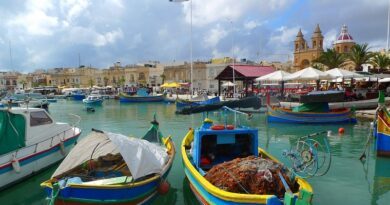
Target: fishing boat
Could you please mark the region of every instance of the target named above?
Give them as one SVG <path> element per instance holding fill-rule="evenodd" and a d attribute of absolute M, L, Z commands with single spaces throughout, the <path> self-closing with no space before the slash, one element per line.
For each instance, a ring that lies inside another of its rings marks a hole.
<path fill-rule="evenodd" d="M 338 123 L 356 123 L 355 108 L 346 108 L 332 109 L 328 106 L 330 102 L 337 102 L 343 100 L 343 93 L 338 91 L 314 91 L 300 97 L 301 105 L 292 108 L 288 108 L 273 106 L 267 104 L 267 121 L 270 122 L 291 123 L 312 124 L 327 124 Z"/>
<path fill-rule="evenodd" d="M 50 199 L 51 204 L 122 204 L 143 204 L 151 201 L 159 192 L 163 193 L 167 191 L 167 183 L 165 180 L 169 172 L 173 162 L 175 154 L 175 146 L 170 136 L 163 138 L 159 130 L 158 122 L 154 120 L 150 129 L 142 139 L 106 132 L 96 130 L 81 140 L 69 154 L 53 174 L 51 178 L 41 184 Z"/>
<path fill-rule="evenodd" d="M 385 105 L 384 94 L 381 90 L 380 94 L 378 106 L 376 114 L 376 119 L 374 122 L 374 136 L 376 139 L 376 145 L 377 155 L 379 156 L 383 156 L 390 157 L 390 114 Z"/>
<path fill-rule="evenodd" d="M 180 109 L 186 107 L 193 107 L 201 105 L 206 105 L 218 103 L 220 102 L 220 100 L 219 96 L 214 97 L 209 99 L 207 95 L 200 95 L 195 98 L 189 99 L 181 99 L 177 98 L 176 101 L 176 105 L 177 109 Z"/>
<path fill-rule="evenodd" d="M 81 101 L 81 100 L 85 99 L 86 95 L 86 93 L 81 89 L 78 89 L 74 90 L 70 92 L 70 96 L 73 100 L 77 101 Z"/>
<path fill-rule="evenodd" d="M 124 93 L 120 93 L 119 95 L 119 99 L 121 103 L 125 103 L 142 102 L 161 102 L 165 99 L 164 98 L 162 94 L 154 95 L 150 95 L 152 94 L 148 93 L 148 89 L 143 88 L 139 88 L 137 91 L 136 95 L 131 95 Z"/>
<path fill-rule="evenodd" d="M 16 94 L 8 96 L 2 99 L 1 102 L 4 108 L 10 104 L 14 107 L 24 107 L 39 108 L 43 108 L 47 110 L 48 110 L 49 104 L 50 104 L 46 97 L 39 93 L 18 93 L 20 94 Z"/>
<path fill-rule="evenodd" d="M 83 103 L 87 106 L 97 106 L 102 105 L 103 100 L 101 96 L 95 95 L 90 95 L 85 99 L 83 99 Z"/>
<path fill-rule="evenodd" d="M 46 110 L 37 108 L 10 108 L 6 109 L 0 109 L 1 126 L 0 127 L 0 189 L 4 188 L 25 178 L 39 172 L 43 169 L 59 161 L 64 158 L 76 141 L 82 131 L 74 125 L 56 122 L 52 119 Z M 80 117 L 76 116 L 79 122 Z"/>
<path fill-rule="evenodd" d="M 235 120 L 234 124 L 229 124 L 226 117 L 223 124 L 215 124 L 210 118 L 205 118 L 203 124 L 197 129 L 190 129 L 182 141 L 181 150 L 186 178 L 188 179 L 191 190 L 202 204 L 265 204 L 269 205 L 294 204 L 310 204 L 313 196 L 313 191 L 309 183 L 301 178 L 290 175 L 283 167 L 278 160 L 262 149 L 258 147 L 258 129 L 252 128 L 238 124 L 239 120 Z M 226 107 L 222 109 L 231 111 L 235 113 L 245 114 Z M 256 174 L 252 176 L 247 175 L 249 173 Z M 238 119 L 236 115 L 233 119 Z"/>

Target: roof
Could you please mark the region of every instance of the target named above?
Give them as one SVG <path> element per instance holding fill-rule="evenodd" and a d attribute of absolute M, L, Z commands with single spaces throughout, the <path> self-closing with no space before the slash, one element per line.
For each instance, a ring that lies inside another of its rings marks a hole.
<path fill-rule="evenodd" d="M 354 41 L 351 35 L 349 34 L 348 29 L 346 25 L 343 25 L 341 32 L 338 37 L 336 42 L 335 43 L 351 42 L 355 42 Z"/>
<path fill-rule="evenodd" d="M 235 78 L 238 80 L 249 79 L 253 79 L 266 75 L 275 71 L 275 70 L 276 69 L 271 66 L 267 66 L 247 65 L 229 65 L 214 79 L 227 80 L 232 79 L 232 74 L 233 76 L 232 70 L 234 66 L 235 74 Z"/>

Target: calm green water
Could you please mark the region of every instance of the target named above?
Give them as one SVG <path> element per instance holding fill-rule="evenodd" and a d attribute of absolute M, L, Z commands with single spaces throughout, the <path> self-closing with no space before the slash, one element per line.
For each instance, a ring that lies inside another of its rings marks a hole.
<path fill-rule="evenodd" d="M 309 179 L 315 193 L 314 204 L 326 205 L 331 204 L 389 204 L 390 198 L 390 159 L 375 159 L 372 148 L 367 162 L 363 165 L 358 159 L 362 152 L 369 130 L 369 123 L 360 122 L 354 126 L 342 125 L 346 131 L 343 136 L 334 135 L 329 138 L 332 151 L 332 167 L 326 176 Z M 111 100 L 105 101 L 102 107 L 96 109 L 95 113 L 87 113 L 81 102 L 67 101 L 63 100 L 50 105 L 50 112 L 57 121 L 64 121 L 68 119 L 67 113 L 74 113 L 80 115 L 82 119 L 80 126 L 83 131 L 81 137 L 87 136 L 92 127 L 108 131 L 134 136 L 142 136 L 148 128 L 154 113 L 157 113 L 161 130 L 165 135 L 172 134 L 177 149 L 189 127 L 196 127 L 200 125 L 202 114 L 188 115 L 175 115 L 175 105 L 169 105 L 161 103 L 137 104 L 121 104 L 117 101 Z M 259 141 L 261 146 L 283 161 L 282 150 L 290 148 L 290 139 L 315 132 L 326 130 L 331 130 L 336 134 L 340 125 L 329 126 L 266 124 L 265 114 L 255 114 L 251 124 L 259 129 Z M 47 204 L 44 193 L 39 184 L 50 177 L 55 170 L 55 166 L 35 176 L 0 193 L 0 205 L 32 204 Z M 178 152 L 172 169 L 168 177 L 171 187 L 170 192 L 154 201 L 154 204 L 197 204 L 185 178 L 180 153 Z"/>

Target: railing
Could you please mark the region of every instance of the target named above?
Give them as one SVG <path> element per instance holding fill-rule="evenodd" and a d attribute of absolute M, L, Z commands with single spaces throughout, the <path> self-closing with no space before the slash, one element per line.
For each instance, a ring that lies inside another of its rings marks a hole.
<path fill-rule="evenodd" d="M 23 152 L 32 148 L 33 148 L 33 152 L 29 152 L 19 157 L 19 158 L 24 157 L 26 157 L 32 154 L 34 154 L 38 152 L 38 146 L 50 141 L 50 146 L 46 149 L 51 148 L 55 145 L 56 145 L 62 141 L 63 142 L 67 140 L 67 136 L 72 137 L 76 135 L 76 131 L 80 130 L 75 126 L 78 125 L 81 120 L 81 117 L 77 115 L 73 114 L 68 114 L 71 116 L 75 118 L 75 122 L 71 123 L 67 123 L 71 126 L 70 128 L 60 132 L 53 136 L 47 139 L 37 142 L 33 144 L 16 150 L 10 153 L 5 153 L 7 154 L 0 155 L 0 165 L 6 163 L 2 159 L 7 156 L 11 156 L 9 158 L 11 161 L 14 157 L 17 158 L 18 153 Z M 59 139 L 58 143 L 57 143 L 53 145 L 53 141 L 57 138 Z M 67 131 L 68 132 L 71 131 L 72 133 L 67 135 Z"/>

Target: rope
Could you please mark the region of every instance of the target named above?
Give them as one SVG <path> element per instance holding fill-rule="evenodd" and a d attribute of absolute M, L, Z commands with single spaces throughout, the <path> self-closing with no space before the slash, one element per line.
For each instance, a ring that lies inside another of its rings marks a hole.
<path fill-rule="evenodd" d="M 50 200 L 48 204 L 49 205 L 55 205 L 55 202 L 59 194 L 60 190 L 59 185 L 58 183 L 54 183 L 53 186 L 51 194 L 51 197 L 49 198 Z"/>

